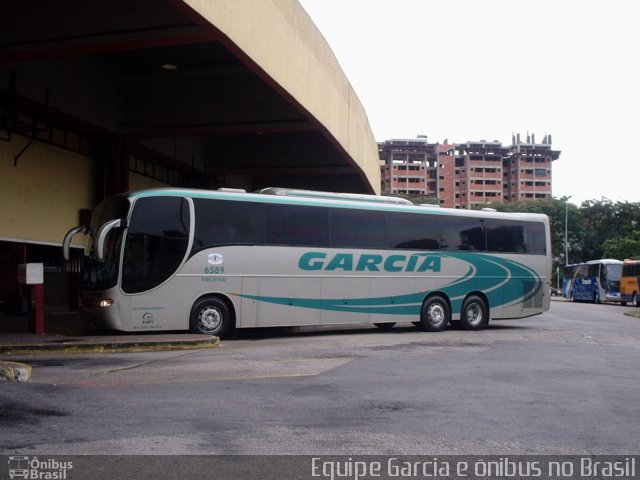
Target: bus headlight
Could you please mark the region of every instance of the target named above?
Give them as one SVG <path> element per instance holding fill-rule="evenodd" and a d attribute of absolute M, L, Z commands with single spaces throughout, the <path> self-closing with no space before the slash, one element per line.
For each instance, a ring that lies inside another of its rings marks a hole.
<path fill-rule="evenodd" d="M 98 303 L 98 306 L 102 308 L 105 308 L 110 306 L 114 303 L 112 299 L 100 299 Z"/>

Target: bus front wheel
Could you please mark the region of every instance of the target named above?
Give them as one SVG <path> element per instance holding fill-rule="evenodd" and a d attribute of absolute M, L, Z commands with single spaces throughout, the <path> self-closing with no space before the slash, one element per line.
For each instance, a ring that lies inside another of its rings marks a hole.
<path fill-rule="evenodd" d="M 420 321 L 419 325 L 422 330 L 430 332 L 438 332 L 444 330 L 449 322 L 451 317 L 449 305 L 447 301 L 442 297 L 438 295 L 433 295 L 426 300 L 423 304 L 421 311 Z"/>
<path fill-rule="evenodd" d="M 461 317 L 461 325 L 466 330 L 478 330 L 484 327 L 488 322 L 488 309 L 485 301 L 480 296 L 472 295 L 465 299 L 462 306 Z"/>
<path fill-rule="evenodd" d="M 225 302 L 218 298 L 214 297 L 205 297 L 197 301 L 192 308 L 190 318 L 190 330 L 194 333 L 210 335 L 214 335 L 223 338 L 230 328 L 232 323 L 231 313 Z"/>

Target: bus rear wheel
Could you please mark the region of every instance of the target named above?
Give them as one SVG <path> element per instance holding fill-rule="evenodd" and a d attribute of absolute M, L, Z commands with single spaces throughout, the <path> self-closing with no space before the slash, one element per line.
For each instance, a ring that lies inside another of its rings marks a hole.
<path fill-rule="evenodd" d="M 231 313 L 225 302 L 218 298 L 214 297 L 206 297 L 198 300 L 194 305 L 191 311 L 190 320 L 190 330 L 194 333 L 210 335 L 214 335 L 223 338 L 230 328 L 232 323 Z"/>
<path fill-rule="evenodd" d="M 461 325 L 466 330 L 478 330 L 483 328 L 488 322 L 488 309 L 485 301 L 480 297 L 476 295 L 471 295 L 465 299 L 462 306 L 461 317 Z"/>
<path fill-rule="evenodd" d="M 424 302 L 422 307 L 419 326 L 422 330 L 430 332 L 438 332 L 445 329 L 451 318 L 450 308 L 448 302 L 442 297 L 438 295 L 433 295 Z"/>

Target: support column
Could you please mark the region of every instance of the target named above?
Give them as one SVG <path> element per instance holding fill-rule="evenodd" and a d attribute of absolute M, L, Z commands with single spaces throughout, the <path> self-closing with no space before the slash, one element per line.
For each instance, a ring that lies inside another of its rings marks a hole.
<path fill-rule="evenodd" d="M 128 145 L 124 138 L 117 136 L 111 136 L 98 143 L 99 152 L 98 154 L 102 164 L 101 187 L 97 190 L 102 192 L 102 199 L 116 194 L 128 191 L 129 185 Z"/>

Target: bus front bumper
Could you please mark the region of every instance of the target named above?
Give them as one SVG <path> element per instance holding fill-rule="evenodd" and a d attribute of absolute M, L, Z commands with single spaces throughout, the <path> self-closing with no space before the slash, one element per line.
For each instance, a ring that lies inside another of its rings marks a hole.
<path fill-rule="evenodd" d="M 605 297 L 604 301 L 609 302 L 620 302 L 621 300 L 621 296 L 619 292 L 611 291 L 606 291 Z"/>
<path fill-rule="evenodd" d="M 118 306 L 114 301 L 108 298 L 90 296 L 81 298 L 80 307 L 80 314 L 83 322 L 88 325 L 98 328 L 105 329 L 122 330 L 123 326 Z"/>

